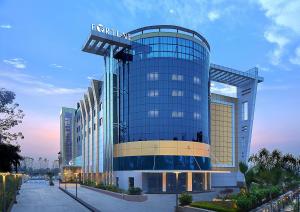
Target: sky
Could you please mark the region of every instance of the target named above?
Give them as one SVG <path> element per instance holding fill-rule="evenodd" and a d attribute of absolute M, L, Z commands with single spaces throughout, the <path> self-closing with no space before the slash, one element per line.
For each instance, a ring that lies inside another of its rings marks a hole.
<path fill-rule="evenodd" d="M 76 107 L 76 102 L 80 99 L 93 78 L 100 78 L 104 69 L 103 58 L 82 52 L 81 49 L 90 32 L 91 24 L 100 24 L 125 32 L 147 25 L 164 24 L 171 24 L 178 25 L 198 31 L 207 39 L 211 47 L 211 62 L 244 71 L 255 67 L 259 67 L 259 73 L 265 80 L 258 88 L 251 151 L 253 153 L 264 147 L 271 150 L 277 148 L 286 153 L 299 154 L 300 146 L 300 38 L 300 0 L 294 0 L 159 0 L 75 0 L 51 0 L 46 1 L 34 0 L 19 1 L 15 0 L 0 0 L 0 87 L 16 92 L 16 100 L 24 111 L 26 115 L 21 125 L 14 131 L 21 130 L 26 138 L 19 141 L 23 155 L 34 157 L 44 157 L 52 160 L 56 159 L 59 151 L 59 114 L 62 106 Z M 217 85 L 212 89 L 225 94 L 232 95 L 234 91 L 232 87 Z"/>

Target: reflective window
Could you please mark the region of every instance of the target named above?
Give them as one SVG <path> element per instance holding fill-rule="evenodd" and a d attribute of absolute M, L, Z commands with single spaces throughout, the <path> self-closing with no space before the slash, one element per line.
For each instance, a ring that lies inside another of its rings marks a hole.
<path fill-rule="evenodd" d="M 193 82 L 196 84 L 200 84 L 201 82 L 199 77 L 195 77 L 194 75 Z"/>
<path fill-rule="evenodd" d="M 151 117 L 158 117 L 159 113 L 159 111 L 157 110 L 151 110 L 148 112 L 148 116 Z"/>
<path fill-rule="evenodd" d="M 156 80 L 158 80 L 158 73 L 156 72 L 152 72 L 154 73 L 148 73 L 147 75 L 147 79 L 151 81 Z"/>
<path fill-rule="evenodd" d="M 176 74 L 172 74 L 172 80 L 177 81 L 183 81 L 183 75 Z"/>
<path fill-rule="evenodd" d="M 173 111 L 172 113 L 172 117 L 177 118 L 182 118 L 184 114 L 183 112 Z"/>
<path fill-rule="evenodd" d="M 193 97 L 194 100 L 199 101 L 201 100 L 200 95 L 196 94 L 194 94 Z"/>
<path fill-rule="evenodd" d="M 200 113 L 194 112 L 193 116 L 195 120 L 196 119 L 200 119 L 201 118 Z"/>
<path fill-rule="evenodd" d="M 150 97 L 154 97 L 159 95 L 159 94 L 158 90 L 152 90 L 148 91 L 148 96 Z"/>
<path fill-rule="evenodd" d="M 183 96 L 183 91 L 181 90 L 173 90 L 172 92 L 172 96 Z"/>

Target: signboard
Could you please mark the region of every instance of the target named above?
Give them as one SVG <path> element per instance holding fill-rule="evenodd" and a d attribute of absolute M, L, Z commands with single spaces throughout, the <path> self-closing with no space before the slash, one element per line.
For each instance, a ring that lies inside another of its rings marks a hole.
<path fill-rule="evenodd" d="M 99 24 L 92 24 L 91 27 L 92 30 L 95 30 L 99 32 L 115 36 L 120 37 L 122 37 L 126 39 L 130 40 L 130 34 L 126 33 L 121 33 L 117 30 L 110 28 L 103 26 L 105 25 Z"/>

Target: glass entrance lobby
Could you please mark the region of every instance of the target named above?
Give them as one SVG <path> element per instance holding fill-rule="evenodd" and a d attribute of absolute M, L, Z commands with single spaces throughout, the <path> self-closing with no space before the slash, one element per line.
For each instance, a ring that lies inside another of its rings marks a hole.
<path fill-rule="evenodd" d="M 204 172 L 203 173 L 183 172 L 178 173 L 172 172 L 161 172 L 157 173 L 142 173 L 142 184 L 143 190 L 147 193 L 176 193 L 176 192 L 180 193 L 185 191 L 194 192 L 202 192 L 210 189 L 210 173 Z"/>

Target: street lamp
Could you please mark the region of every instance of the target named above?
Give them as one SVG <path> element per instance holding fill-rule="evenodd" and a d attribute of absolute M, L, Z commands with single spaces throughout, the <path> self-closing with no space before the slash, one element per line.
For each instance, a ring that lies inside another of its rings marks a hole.
<path fill-rule="evenodd" d="M 2 211 L 4 212 L 8 211 L 6 209 L 6 199 L 5 195 L 6 185 L 6 176 L 10 174 L 11 173 L 8 172 L 4 173 L 0 173 L 0 176 L 1 174 L 3 181 L 2 179 L 3 185 L 3 204 L 2 208 L 3 207 Z"/>
<path fill-rule="evenodd" d="M 15 186 L 15 198 L 14 203 L 17 203 L 16 196 L 19 194 L 18 189 L 18 181 L 17 176 L 19 176 L 23 174 L 14 173 L 13 176 L 14 174 Z"/>
<path fill-rule="evenodd" d="M 75 182 L 76 180 L 76 199 L 77 197 L 77 188 L 78 174 L 80 173 L 74 173 L 76 178 Z"/>
<path fill-rule="evenodd" d="M 67 175 L 64 171 L 64 178 L 65 190 L 67 189 L 66 186 L 66 175 Z"/>

